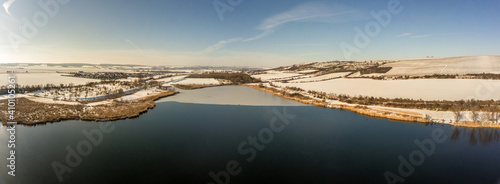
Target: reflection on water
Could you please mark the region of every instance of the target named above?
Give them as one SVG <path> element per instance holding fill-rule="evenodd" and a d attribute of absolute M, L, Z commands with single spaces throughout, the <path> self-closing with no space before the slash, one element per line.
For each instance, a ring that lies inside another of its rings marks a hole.
<path fill-rule="evenodd" d="M 491 128 L 471 128 L 455 127 L 452 133 L 451 138 L 452 141 L 457 141 L 461 139 L 466 139 L 472 145 L 476 145 L 479 143 L 483 144 L 481 145 L 486 145 L 493 142 L 500 142 L 500 134 L 499 129 Z"/>
<path fill-rule="evenodd" d="M 268 93 L 264 92 L 251 88 L 243 86 L 220 86 L 218 87 L 212 87 L 193 90 L 187 90 L 175 89 L 182 92 L 170 97 L 162 99 L 156 102 L 172 102 L 190 103 L 220 105 L 235 105 L 258 106 L 308 106 L 306 105 L 292 100 L 288 100 L 284 98 Z"/>

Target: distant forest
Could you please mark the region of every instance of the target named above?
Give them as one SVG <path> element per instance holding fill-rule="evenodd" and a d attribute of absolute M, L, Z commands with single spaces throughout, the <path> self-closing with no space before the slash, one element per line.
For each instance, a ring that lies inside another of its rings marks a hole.
<path fill-rule="evenodd" d="M 192 74 L 187 77 L 188 78 L 211 78 L 228 80 L 232 82 L 234 84 L 253 83 L 262 82 L 258 79 L 253 78 L 249 75 L 244 73 L 225 73 L 207 72 L 209 73 L 196 74 Z"/>

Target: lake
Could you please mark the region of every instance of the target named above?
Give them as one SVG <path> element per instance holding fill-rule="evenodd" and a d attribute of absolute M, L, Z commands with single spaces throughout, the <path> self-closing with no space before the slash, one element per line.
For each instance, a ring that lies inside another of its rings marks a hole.
<path fill-rule="evenodd" d="M 387 183 L 387 177 L 396 183 L 452 183 L 498 184 L 500 177 L 500 136 L 497 129 L 474 129 L 456 128 L 441 124 L 428 125 L 371 118 L 350 112 L 305 105 L 243 86 L 224 86 L 187 91 L 159 100 L 157 106 L 138 118 L 111 122 L 99 122 L 70 121 L 34 126 L 16 126 L 16 177 L 7 176 L 8 138 L 5 126 L 0 133 L 1 183 L 35 183 L 39 184 L 60 183 L 231 183 Z M 60 179 L 53 167 L 58 168 Z"/>

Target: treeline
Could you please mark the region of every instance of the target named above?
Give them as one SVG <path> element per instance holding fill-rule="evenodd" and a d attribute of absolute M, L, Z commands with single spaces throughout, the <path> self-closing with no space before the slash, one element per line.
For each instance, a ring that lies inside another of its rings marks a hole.
<path fill-rule="evenodd" d="M 489 111 L 493 108 L 497 108 L 500 104 L 500 101 L 488 100 L 477 100 L 473 99 L 465 100 L 453 101 L 443 100 L 425 101 L 421 99 L 415 100 L 416 99 L 400 98 L 389 98 L 366 96 L 353 96 L 342 94 L 328 93 L 310 90 L 307 92 L 317 98 L 325 99 L 330 100 L 335 100 L 343 102 L 352 104 L 367 105 L 376 105 L 390 107 L 400 108 L 423 109 L 441 111 L 452 111 L 459 107 L 461 111 L 469 111 L 473 110 L 484 111 Z"/>
<path fill-rule="evenodd" d="M 384 76 L 364 77 L 355 77 L 358 78 L 368 78 L 378 80 L 382 80 L 389 79 L 398 80 L 419 79 L 483 79 L 500 80 L 500 74 L 484 73 L 480 74 L 438 74 L 419 76 L 411 76 L 407 75 L 397 76 Z"/>
<path fill-rule="evenodd" d="M 129 77 L 143 78 L 155 76 L 153 74 L 145 73 L 133 73 L 113 72 L 105 72 L 87 73 L 85 72 L 81 73 L 77 72 L 79 73 L 70 73 L 70 75 L 68 76 L 82 78 L 97 79 L 104 80 L 108 80 L 125 79 Z"/>
<path fill-rule="evenodd" d="M 355 96 L 347 95 L 343 94 L 329 93 L 319 91 L 309 90 L 308 89 L 307 93 L 316 98 L 327 100 L 335 100 L 343 102 L 352 104 L 367 105 L 375 105 L 382 106 L 399 108 L 422 109 L 432 110 L 439 111 L 454 111 L 458 110 L 463 111 L 481 111 L 488 112 L 497 109 L 499 109 L 500 105 L 500 101 L 490 100 L 475 100 L 475 99 L 452 101 L 442 100 L 425 101 L 421 99 L 415 100 L 416 99 L 400 98 L 388 98 L 368 96 L 361 96 L 363 95 Z M 292 91 L 301 92 L 305 91 L 304 89 L 296 87 L 292 87 L 286 86 L 283 90 L 291 93 Z M 277 86 L 272 84 L 269 84 L 273 87 L 277 87 Z"/>
<path fill-rule="evenodd" d="M 392 69 L 392 67 L 380 67 L 377 66 L 369 68 L 361 70 L 360 69 L 360 74 L 362 75 L 366 74 L 379 73 L 386 73 Z"/>
<path fill-rule="evenodd" d="M 306 91 L 304 89 L 297 87 L 292 87 L 286 86 L 285 89 L 296 91 Z"/>
<path fill-rule="evenodd" d="M 196 74 L 192 74 L 187 77 L 188 78 L 211 78 L 228 80 L 230 81 L 234 84 L 253 83 L 262 82 L 258 79 L 253 78 L 249 75 L 244 73 L 225 73 L 207 72 L 209 73 Z"/>
<path fill-rule="evenodd" d="M 442 74 L 426 75 L 420 78 L 426 78 L 445 79 L 487 79 L 500 80 L 500 74 L 484 73 L 480 74 L 468 74 L 462 75 L 454 74 L 456 75 L 448 74 Z"/>
<path fill-rule="evenodd" d="M 331 80 L 343 78 L 342 76 L 338 77 L 334 77 L 323 79 L 314 80 L 304 81 L 295 82 L 297 81 L 292 81 L 289 83 L 306 83 L 319 82 Z M 284 80 L 280 82 L 284 83 L 288 83 L 290 81 L 286 80 Z M 309 78 L 313 78 L 315 77 L 311 77 Z M 302 79 L 306 79 L 308 78 L 304 78 Z"/>
<path fill-rule="evenodd" d="M 186 85 L 178 84 L 174 84 L 173 86 L 180 89 L 187 90 L 199 89 L 208 87 L 221 86 L 219 85 L 207 85 L 203 84 L 199 85 L 195 84 L 196 85 Z"/>

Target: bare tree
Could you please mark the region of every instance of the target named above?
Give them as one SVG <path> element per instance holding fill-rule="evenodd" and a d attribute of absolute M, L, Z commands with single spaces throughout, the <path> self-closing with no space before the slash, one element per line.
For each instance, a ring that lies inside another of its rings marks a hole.
<path fill-rule="evenodd" d="M 480 117 L 479 111 L 479 107 L 475 106 L 471 108 L 471 116 L 473 123 L 477 123 Z"/>
<path fill-rule="evenodd" d="M 432 117 L 430 115 L 426 114 L 425 113 L 424 119 L 427 121 L 431 121 Z"/>
<path fill-rule="evenodd" d="M 456 106 L 452 108 L 452 111 L 454 115 L 455 121 L 457 123 L 459 122 L 462 117 L 462 108 L 463 110 L 462 106 L 458 105 L 456 105 Z"/>
<path fill-rule="evenodd" d="M 480 120 L 481 124 L 483 124 L 489 122 L 491 118 L 491 113 L 488 109 L 487 111 L 482 112 L 482 114 L 480 114 Z"/>
<path fill-rule="evenodd" d="M 500 118 L 500 109 L 497 107 L 493 107 L 489 110 L 491 110 L 491 116 L 492 122 L 495 122 L 493 123 L 498 124 L 498 122 Z"/>
<path fill-rule="evenodd" d="M 491 107 L 486 107 L 482 114 L 481 119 L 481 121 L 486 122 L 492 121 L 493 118 L 491 117 L 493 116 L 492 109 Z"/>
<path fill-rule="evenodd" d="M 283 96 L 287 96 L 288 94 L 288 90 L 285 88 L 282 89 L 282 94 Z"/>

